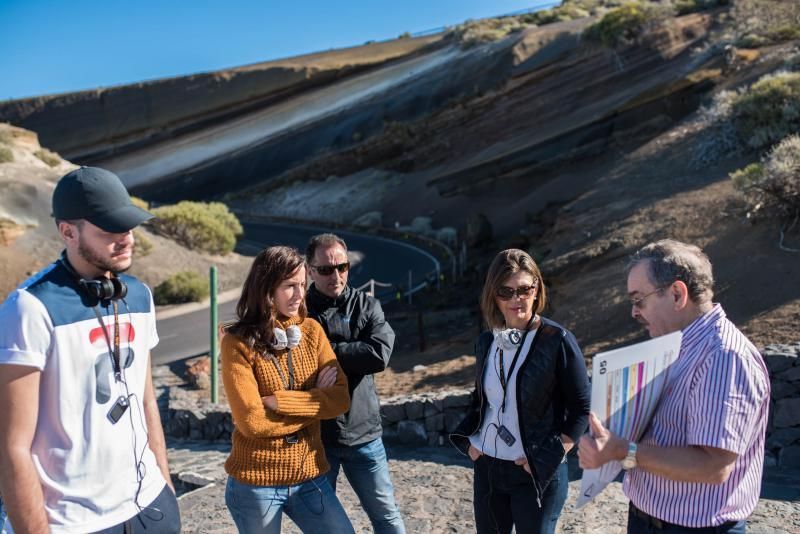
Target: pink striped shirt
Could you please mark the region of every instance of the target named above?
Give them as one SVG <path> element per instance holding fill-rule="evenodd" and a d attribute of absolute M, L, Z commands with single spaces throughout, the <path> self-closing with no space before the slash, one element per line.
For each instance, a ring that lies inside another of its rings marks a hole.
<path fill-rule="evenodd" d="M 711 310 L 694 321 L 684 329 L 679 357 L 671 367 L 667 387 L 649 427 L 640 443 L 663 447 L 710 446 L 737 453 L 738 457 L 727 481 L 720 485 L 674 481 L 634 468 L 625 475 L 623 491 L 637 508 L 664 521 L 688 527 L 708 527 L 746 519 L 756 507 L 760 491 L 770 391 L 767 369 L 759 352 L 727 318 L 720 305 L 716 304 Z"/>

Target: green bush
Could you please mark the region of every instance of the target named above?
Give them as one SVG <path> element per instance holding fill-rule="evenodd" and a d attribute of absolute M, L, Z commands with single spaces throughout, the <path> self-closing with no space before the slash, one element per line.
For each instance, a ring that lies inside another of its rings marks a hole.
<path fill-rule="evenodd" d="M 665 11 L 649 4 L 638 2 L 630 2 L 609 11 L 597 22 L 588 27 L 584 32 L 586 38 L 602 42 L 606 47 L 615 47 L 632 43 L 652 24 L 665 18 Z"/>
<path fill-rule="evenodd" d="M 761 162 L 752 164 L 731 174 L 731 178 L 735 188 L 743 193 L 748 202 L 751 214 L 766 212 L 767 217 L 795 217 L 800 210 L 800 135 L 790 135 L 777 144 Z"/>
<path fill-rule="evenodd" d="M 177 204 L 165 206 L 150 210 L 157 217 L 149 224 L 155 231 L 163 235 L 171 238 L 191 249 L 199 250 L 214 254 L 226 254 L 232 251 L 235 245 L 237 237 L 241 235 L 243 231 L 241 225 L 235 215 L 231 213 L 224 204 L 217 202 L 207 203 L 187 201 L 183 201 Z"/>
<path fill-rule="evenodd" d="M 730 177 L 733 183 L 734 188 L 742 192 L 746 192 L 753 187 L 753 185 L 761 181 L 764 175 L 764 167 L 762 163 L 752 163 L 730 174 Z"/>
<path fill-rule="evenodd" d="M 9 163 L 14 161 L 13 153 L 10 148 L 0 146 L 0 163 Z"/>
<path fill-rule="evenodd" d="M 778 73 L 764 76 L 736 98 L 732 110 L 735 124 L 740 137 L 746 145 L 758 149 L 769 147 L 790 134 L 800 131 L 800 72 L 779 72 Z"/>
<path fill-rule="evenodd" d="M 50 167 L 56 167 L 61 163 L 61 159 L 59 155 L 44 148 L 42 148 L 34 152 L 34 156 L 35 156 Z"/>
<path fill-rule="evenodd" d="M 193 271 L 182 271 L 172 275 L 167 279 L 155 287 L 153 294 L 154 301 L 156 305 L 176 304 L 199 301 L 205 298 L 209 295 L 209 286 L 208 282 L 204 277 Z"/>

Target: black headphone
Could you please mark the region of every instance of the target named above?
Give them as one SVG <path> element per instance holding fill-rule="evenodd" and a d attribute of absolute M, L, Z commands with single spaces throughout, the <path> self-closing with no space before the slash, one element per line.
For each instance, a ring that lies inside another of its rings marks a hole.
<path fill-rule="evenodd" d="M 77 273 L 69 262 L 64 251 L 59 261 L 64 267 L 75 279 L 79 285 L 89 296 L 99 300 L 111 300 L 113 301 L 123 299 L 127 294 L 127 287 L 125 283 L 115 275 L 110 278 L 101 276 L 91 280 L 84 279 Z"/>

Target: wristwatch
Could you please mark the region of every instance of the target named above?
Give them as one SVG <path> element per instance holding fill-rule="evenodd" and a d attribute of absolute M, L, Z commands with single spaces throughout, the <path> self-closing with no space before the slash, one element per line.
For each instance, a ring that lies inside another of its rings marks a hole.
<path fill-rule="evenodd" d="M 637 449 L 637 444 L 631 440 L 628 444 L 628 449 L 626 457 L 622 460 L 621 465 L 624 470 L 629 470 L 637 467 L 637 461 L 636 457 Z"/>

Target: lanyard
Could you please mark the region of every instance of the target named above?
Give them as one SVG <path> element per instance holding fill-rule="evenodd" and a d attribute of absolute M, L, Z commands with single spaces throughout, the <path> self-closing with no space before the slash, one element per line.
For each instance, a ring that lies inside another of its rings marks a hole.
<path fill-rule="evenodd" d="M 292 350 L 288 348 L 287 360 L 289 377 L 288 378 L 288 384 L 285 376 L 282 371 L 277 361 L 276 355 L 272 355 L 271 360 L 277 371 L 283 385 L 286 390 L 294 390 L 294 377 L 292 355 Z"/>
<path fill-rule="evenodd" d="M 97 305 L 93 306 L 93 309 L 99 322 L 108 346 L 109 352 L 113 367 L 116 381 L 121 381 L 120 348 L 120 332 L 118 310 L 118 306 L 116 301 L 112 301 L 114 316 L 114 335 L 113 346 L 105 324 L 102 318 Z"/>
<path fill-rule="evenodd" d="M 499 375 L 501 384 L 503 391 L 503 399 L 501 407 L 501 411 L 504 412 L 505 410 L 507 390 L 507 384 L 510 380 L 516 366 L 518 358 L 525 343 L 527 337 L 530 332 L 530 328 L 535 320 L 536 316 L 535 314 L 529 322 L 526 328 L 525 332 L 512 360 L 507 377 L 506 375 L 504 365 L 504 357 L 502 349 L 498 349 L 496 353 L 499 353 Z"/>

